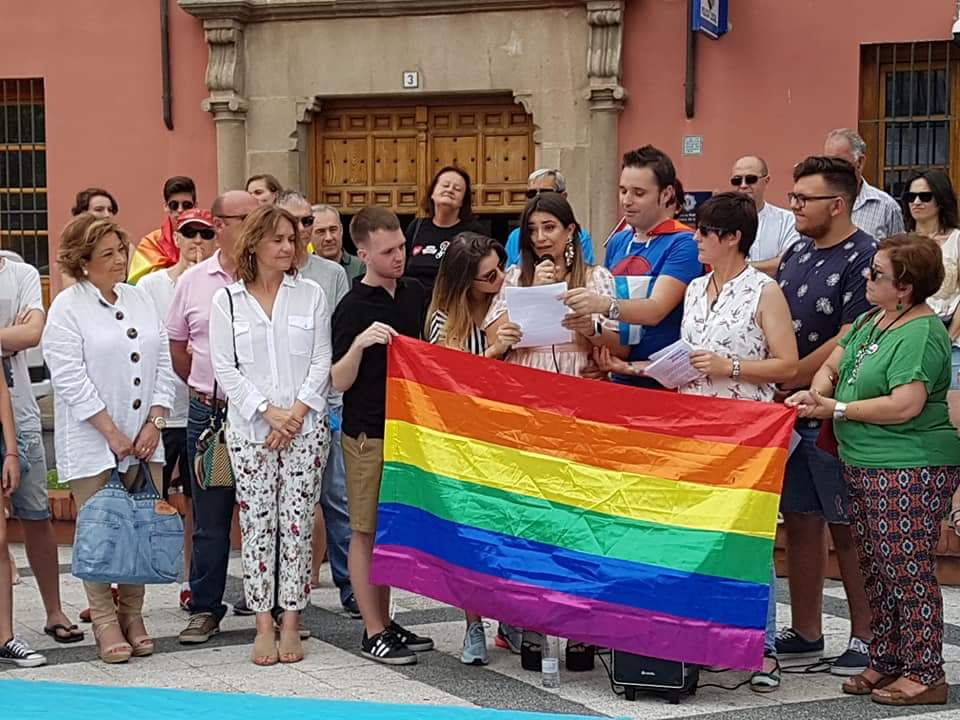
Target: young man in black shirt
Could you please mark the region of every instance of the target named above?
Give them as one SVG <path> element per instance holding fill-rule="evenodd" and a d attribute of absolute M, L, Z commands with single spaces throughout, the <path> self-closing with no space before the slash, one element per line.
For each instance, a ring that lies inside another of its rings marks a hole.
<path fill-rule="evenodd" d="M 405 266 L 405 240 L 395 213 L 382 208 L 368 207 L 360 211 L 352 220 L 350 230 L 360 258 L 366 265 L 365 275 L 340 302 L 332 318 L 333 355 L 332 380 L 335 389 L 344 393 L 342 443 L 347 483 L 348 505 L 352 534 L 349 552 L 350 576 L 365 627 L 360 648 L 364 657 L 393 666 L 416 663 L 415 651 L 433 650 L 433 640 L 416 635 L 393 622 L 389 615 L 390 587 L 370 585 L 370 577 L 383 459 L 387 357 L 387 346 L 397 334 L 417 338 L 421 336 L 428 299 L 422 285 L 415 280 L 402 277 Z"/>

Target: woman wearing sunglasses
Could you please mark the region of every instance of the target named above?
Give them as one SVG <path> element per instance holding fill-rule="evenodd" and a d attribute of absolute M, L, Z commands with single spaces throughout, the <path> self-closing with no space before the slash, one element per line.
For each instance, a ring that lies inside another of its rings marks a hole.
<path fill-rule="evenodd" d="M 521 337 L 518 325 L 507 322 L 500 325 L 494 341 L 490 343 L 482 327 L 491 305 L 504 283 L 505 250 L 496 240 L 477 233 L 465 232 L 456 236 L 451 242 L 441 262 L 434 289 L 432 301 L 427 313 L 425 335 L 430 343 L 437 344 L 489 358 L 502 358 Z M 466 609 L 465 614 L 467 625 L 461 657 L 463 665 L 486 665 L 488 661 L 485 635 L 482 618 Z M 509 626 L 501 625 L 498 631 L 498 643 L 505 643 Z M 519 650 L 519 641 L 515 640 L 514 644 Z"/>
<path fill-rule="evenodd" d="M 405 275 L 421 282 L 429 295 L 432 291 L 441 261 L 452 239 L 462 232 L 480 232 L 472 210 L 472 185 L 470 176 L 465 170 L 450 165 L 441 169 L 432 180 L 422 204 L 422 209 L 426 217 L 416 218 L 407 228 L 405 234 L 407 240 L 406 251 L 407 262 Z"/>
<path fill-rule="evenodd" d="M 849 489 L 851 526 L 870 607 L 873 635 L 868 669 L 843 684 L 845 694 L 870 695 L 875 702 L 888 705 L 944 704 L 949 692 L 944 678 L 942 648 L 944 626 L 941 593 L 935 574 L 935 550 L 940 534 L 940 522 L 960 481 L 960 440 L 949 420 L 946 397 L 950 382 L 951 343 L 945 327 L 926 301 L 943 283 L 944 274 L 940 248 L 935 240 L 912 233 L 893 236 L 882 241 L 866 275 L 866 297 L 875 307 L 858 319 L 814 377 L 810 388 L 790 396 L 785 403 L 798 408 L 800 417 L 832 419 L 845 481 Z"/>
<path fill-rule="evenodd" d="M 182 176 L 173 176 L 166 181 L 163 189 L 165 217 L 161 227 L 142 238 L 131 253 L 127 279 L 130 283 L 135 284 L 144 276 L 159 269 L 171 267 L 177 263 L 180 256 L 174 237 L 174 230 L 182 213 L 195 208 L 197 203 L 196 185 L 191 178 Z"/>

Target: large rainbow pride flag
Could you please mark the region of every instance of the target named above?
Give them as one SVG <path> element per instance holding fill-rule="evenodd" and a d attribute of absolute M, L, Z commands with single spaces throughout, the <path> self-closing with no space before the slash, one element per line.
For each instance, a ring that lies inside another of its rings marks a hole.
<path fill-rule="evenodd" d="M 761 667 L 764 632 L 779 497 L 795 413 L 781 405 L 686 396 L 555 375 L 400 338 L 389 348 L 384 465 L 372 575 L 373 582 L 398 587 L 512 624 L 590 643 L 667 659 L 740 668 Z"/>

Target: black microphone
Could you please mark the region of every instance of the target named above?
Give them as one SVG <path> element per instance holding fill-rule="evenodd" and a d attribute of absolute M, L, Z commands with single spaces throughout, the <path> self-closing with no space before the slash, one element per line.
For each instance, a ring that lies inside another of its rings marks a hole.
<path fill-rule="evenodd" d="M 535 262 L 535 267 L 536 267 L 545 262 L 550 262 L 555 264 L 555 261 L 552 255 L 546 254 L 538 257 Z"/>

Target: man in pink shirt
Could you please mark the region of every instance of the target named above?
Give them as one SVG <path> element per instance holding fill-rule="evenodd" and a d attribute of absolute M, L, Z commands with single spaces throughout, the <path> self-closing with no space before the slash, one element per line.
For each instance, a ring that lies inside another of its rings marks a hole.
<path fill-rule="evenodd" d="M 217 409 L 222 409 L 222 400 L 214 397 L 214 375 L 210 356 L 209 335 L 209 315 L 212 299 L 217 290 L 231 283 L 235 265 L 233 250 L 243 219 L 257 207 L 257 201 L 245 191 L 228 191 L 214 201 L 212 208 L 217 235 L 218 249 L 213 256 L 186 271 L 179 280 L 167 319 L 167 327 L 174 370 L 190 386 L 190 402 L 187 432 L 187 452 L 191 475 L 194 522 L 193 548 L 190 574 L 191 600 L 191 618 L 178 640 L 185 644 L 203 643 L 219 632 L 219 624 L 227 609 L 223 602 L 230 545 L 230 534 L 235 498 L 234 488 L 198 489 L 193 471 L 196 442 Z"/>

